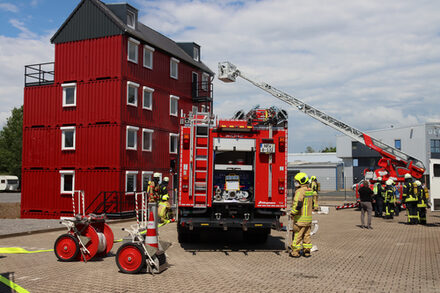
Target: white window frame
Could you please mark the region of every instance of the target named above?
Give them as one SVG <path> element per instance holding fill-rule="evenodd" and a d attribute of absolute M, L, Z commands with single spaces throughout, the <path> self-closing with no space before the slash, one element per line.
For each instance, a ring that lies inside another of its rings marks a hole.
<path fill-rule="evenodd" d="M 61 133 L 61 149 L 64 150 L 75 150 L 76 144 L 76 127 L 74 126 L 66 126 L 64 127 L 60 127 Z M 72 131 L 73 129 L 73 146 L 71 147 L 66 147 L 65 142 L 65 131 Z"/>
<path fill-rule="evenodd" d="M 179 60 L 173 57 L 170 60 L 170 77 L 177 80 L 178 78 L 178 65 L 180 62 Z M 173 65 L 175 65 L 176 69 L 176 74 L 174 77 L 173 72 Z"/>
<path fill-rule="evenodd" d="M 63 89 L 63 94 L 62 103 L 63 107 L 74 107 L 76 106 L 77 88 L 77 84 L 75 83 L 63 83 L 65 84 L 61 84 L 61 86 Z M 67 104 L 66 101 L 67 96 L 66 95 L 66 89 L 69 88 L 74 88 L 74 103 L 72 104 Z"/>
<path fill-rule="evenodd" d="M 178 150 L 179 134 L 171 133 L 169 135 L 169 153 L 172 154 L 177 154 Z M 176 142 L 175 147 L 175 151 L 172 151 L 171 148 L 171 143 L 173 138 L 175 138 Z"/>
<path fill-rule="evenodd" d="M 144 179 L 147 175 L 149 178 L 148 182 L 149 181 L 151 181 L 153 176 L 153 171 L 142 171 L 141 184 L 141 191 L 146 191 L 148 190 L 144 190 Z"/>
<path fill-rule="evenodd" d="M 153 69 L 153 54 L 155 50 L 154 48 L 147 45 L 144 45 L 143 54 L 143 65 L 144 67 L 149 69 Z M 146 61 L 145 54 L 147 51 L 151 53 L 149 55 L 149 59 L 151 66 L 147 65 L 145 61 Z"/>
<path fill-rule="evenodd" d="M 135 39 L 131 38 L 128 38 L 127 47 L 127 60 L 129 61 L 137 64 L 138 62 L 138 55 L 139 51 L 138 47 L 140 44 L 140 42 Z M 130 44 L 134 45 L 136 46 L 135 55 L 135 59 L 131 59 L 130 56 Z"/>
<path fill-rule="evenodd" d="M 126 150 L 137 150 L 137 133 L 140 127 L 128 126 L 126 128 Z M 129 147 L 128 144 L 128 140 L 129 136 L 128 136 L 130 131 L 135 131 L 136 133 L 136 135 L 134 137 L 134 147 Z"/>
<path fill-rule="evenodd" d="M 60 193 L 65 194 L 70 194 L 74 193 L 75 187 L 75 171 L 73 170 L 60 170 L 59 172 L 61 176 L 60 179 L 61 179 L 60 184 Z M 64 177 L 66 175 L 72 175 L 72 191 L 67 191 L 65 190 L 64 181 L 65 180 Z"/>
<path fill-rule="evenodd" d="M 152 150 L 152 146 L 153 138 L 152 140 L 153 136 L 154 130 L 148 129 L 143 128 L 142 131 L 142 151 L 146 151 L 151 152 Z M 151 134 L 150 139 L 150 148 L 148 149 L 145 148 L 144 143 L 144 135 L 145 133 L 149 133 Z"/>
<path fill-rule="evenodd" d="M 207 91 L 209 90 L 209 74 L 205 73 L 202 73 L 202 85 L 201 83 L 202 90 Z"/>
<path fill-rule="evenodd" d="M 170 116 L 176 116 L 177 118 L 178 114 L 178 102 L 180 98 L 178 96 L 170 95 Z M 174 99 L 176 102 L 176 111 L 174 114 L 172 111 L 172 106 L 171 108 L 172 102 Z"/>
<path fill-rule="evenodd" d="M 137 177 L 138 171 L 126 171 L 125 180 L 125 193 L 135 193 L 137 190 Z M 128 182 L 127 177 L 130 175 L 134 175 L 133 189 L 135 189 L 132 191 L 128 191 L 127 188 Z"/>
<path fill-rule="evenodd" d="M 138 103 L 138 90 L 140 85 L 134 82 L 128 81 L 127 82 L 127 105 L 132 106 L 133 106 L 137 107 Z M 135 93 L 135 101 L 134 103 L 130 103 L 129 100 L 129 90 L 131 86 L 131 88 L 135 87 L 136 88 Z"/>
<path fill-rule="evenodd" d="M 136 15 L 133 11 L 127 10 L 127 26 L 133 29 L 137 28 L 136 27 Z M 130 24 L 129 21 L 129 15 L 133 16 L 133 24 Z"/>
<path fill-rule="evenodd" d="M 155 90 L 152 88 L 150 88 L 145 86 L 143 87 L 142 98 L 142 108 L 148 110 L 152 110 L 153 104 L 153 94 Z M 150 94 L 151 99 L 150 103 L 151 102 L 149 107 L 145 106 L 145 92 L 151 93 Z"/>
<path fill-rule="evenodd" d="M 200 61 L 200 49 L 197 47 L 193 47 L 193 59 L 196 61 Z"/>

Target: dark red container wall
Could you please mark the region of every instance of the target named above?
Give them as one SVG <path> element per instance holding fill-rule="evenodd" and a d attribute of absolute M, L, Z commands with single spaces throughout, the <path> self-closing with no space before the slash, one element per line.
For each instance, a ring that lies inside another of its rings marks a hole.
<path fill-rule="evenodd" d="M 60 216 L 67 215 L 72 211 L 72 200 L 70 194 L 60 194 L 60 184 L 61 176 L 58 170 L 23 170 L 22 177 L 21 217 L 28 218 L 59 218 Z M 121 190 L 123 184 L 122 179 L 125 175 L 125 171 L 97 170 L 75 170 L 75 190 L 84 190 L 85 194 L 85 206 L 87 207 L 98 194 L 102 191 L 106 191 Z"/>
<path fill-rule="evenodd" d="M 23 154 L 22 164 L 24 168 L 40 167 L 47 168 L 60 168 L 64 167 L 87 168 L 105 167 L 116 168 L 120 168 L 120 164 L 121 126 L 113 124 L 98 125 L 76 126 L 76 137 L 75 150 L 61 150 L 61 131 L 59 127 L 45 128 L 24 128 L 23 135 L 23 147 L 26 151 Z"/>
<path fill-rule="evenodd" d="M 37 125 L 52 126 L 67 124 L 86 124 L 106 121 L 107 122 L 115 122 L 120 121 L 121 105 L 121 80 L 116 79 L 99 81 L 81 82 L 77 83 L 76 107 L 62 107 L 62 100 L 63 91 L 61 85 L 30 87 L 25 87 L 24 98 L 24 127 L 28 127 Z"/>
<path fill-rule="evenodd" d="M 103 77 L 120 78 L 122 59 L 122 49 L 121 45 L 123 37 L 122 35 L 108 37 L 56 44 L 55 49 L 55 83 L 62 83 L 68 81 L 78 81 L 82 80 L 86 81 Z"/>

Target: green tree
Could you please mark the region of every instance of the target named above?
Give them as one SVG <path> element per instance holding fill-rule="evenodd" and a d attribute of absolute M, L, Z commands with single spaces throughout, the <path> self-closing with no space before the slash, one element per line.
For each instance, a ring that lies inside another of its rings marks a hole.
<path fill-rule="evenodd" d="M 307 146 L 306 149 L 306 153 L 314 153 L 315 151 L 311 146 Z"/>
<path fill-rule="evenodd" d="M 23 109 L 23 105 L 19 108 L 12 109 L 12 114 L 7 120 L 6 124 L 0 132 L 0 173 L 15 175 L 21 178 L 22 149 L 22 141 Z"/>
<path fill-rule="evenodd" d="M 326 147 L 320 151 L 322 152 L 320 153 L 335 152 L 336 152 L 336 147 L 331 147 L 331 146 L 330 147 Z"/>

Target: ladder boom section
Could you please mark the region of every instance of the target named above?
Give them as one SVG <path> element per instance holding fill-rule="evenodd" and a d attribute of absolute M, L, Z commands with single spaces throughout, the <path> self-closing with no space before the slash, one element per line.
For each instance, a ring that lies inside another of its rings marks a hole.
<path fill-rule="evenodd" d="M 425 169 L 423 162 L 410 156 L 405 153 L 382 142 L 370 136 L 355 128 L 350 126 L 302 101 L 264 82 L 257 82 L 248 77 L 244 74 L 234 65 L 229 62 L 221 62 L 219 65 L 219 79 L 225 82 L 234 82 L 238 76 L 246 80 L 261 89 L 269 93 L 278 99 L 297 108 L 300 111 L 344 134 L 361 143 L 377 151 L 383 156 L 391 159 L 400 161 L 409 167 L 412 164 L 416 169 L 417 173 L 423 174 Z"/>

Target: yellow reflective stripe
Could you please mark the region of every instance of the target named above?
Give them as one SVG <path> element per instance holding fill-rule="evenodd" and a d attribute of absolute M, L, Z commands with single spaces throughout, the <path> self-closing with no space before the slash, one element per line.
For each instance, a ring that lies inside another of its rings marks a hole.
<path fill-rule="evenodd" d="M 306 248 L 312 248 L 312 244 L 303 244 L 303 247 Z"/>
<path fill-rule="evenodd" d="M 49 252 L 53 251 L 53 249 L 29 251 L 23 248 L 19 247 L 4 247 L 0 248 L 0 254 L 25 254 L 36 253 L 45 252 Z"/>
<path fill-rule="evenodd" d="M 0 282 L 4 283 L 7 286 L 11 288 L 17 292 L 20 293 L 29 293 L 29 291 L 25 289 L 18 285 L 6 278 L 1 275 L 0 276 Z"/>

